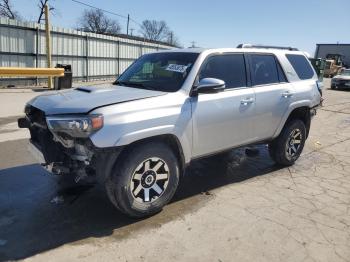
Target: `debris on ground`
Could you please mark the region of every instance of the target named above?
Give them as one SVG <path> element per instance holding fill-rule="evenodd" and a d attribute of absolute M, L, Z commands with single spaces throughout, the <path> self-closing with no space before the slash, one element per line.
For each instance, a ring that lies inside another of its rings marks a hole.
<path fill-rule="evenodd" d="M 63 196 L 58 196 L 54 197 L 51 201 L 51 203 L 56 204 L 60 204 L 64 203 L 64 199 Z"/>
<path fill-rule="evenodd" d="M 318 141 L 316 141 L 315 144 L 315 146 L 321 146 L 322 144 Z"/>

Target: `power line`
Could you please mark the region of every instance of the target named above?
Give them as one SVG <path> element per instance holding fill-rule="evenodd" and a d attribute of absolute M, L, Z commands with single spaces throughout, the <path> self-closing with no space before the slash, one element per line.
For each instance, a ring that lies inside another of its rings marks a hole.
<path fill-rule="evenodd" d="M 128 19 L 141 27 L 142 25 L 138 22 L 130 17 L 129 15 L 127 16 L 126 16 L 116 13 L 106 10 L 102 9 L 92 5 L 76 0 L 70 0 L 72 1 L 79 4 L 95 9 L 96 9 L 109 14 L 123 18 L 128 20 Z"/>

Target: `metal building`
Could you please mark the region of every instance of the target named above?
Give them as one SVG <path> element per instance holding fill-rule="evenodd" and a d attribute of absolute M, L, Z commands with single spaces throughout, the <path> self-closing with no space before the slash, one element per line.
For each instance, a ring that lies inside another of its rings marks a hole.
<path fill-rule="evenodd" d="M 74 80 L 85 80 L 85 81 L 115 77 L 120 74 L 136 59 L 143 54 L 160 50 L 173 48 L 175 47 L 160 42 L 148 41 L 139 37 L 132 37 L 123 35 L 113 36 L 83 32 L 75 30 L 53 27 L 51 28 L 52 56 L 52 64 L 71 64 L 72 66 Z M 45 34 L 45 25 L 41 24 L 16 21 L 5 18 L 0 18 L 0 67 L 47 67 L 46 57 Z M 41 81 L 46 81 L 46 79 L 26 78 L 0 78 L 0 86 L 11 84 L 34 84 Z"/>
<path fill-rule="evenodd" d="M 315 58 L 323 58 L 325 59 L 328 54 L 338 54 L 342 55 L 342 59 L 344 64 L 346 67 L 350 67 L 350 44 L 316 44 L 316 47 Z"/>

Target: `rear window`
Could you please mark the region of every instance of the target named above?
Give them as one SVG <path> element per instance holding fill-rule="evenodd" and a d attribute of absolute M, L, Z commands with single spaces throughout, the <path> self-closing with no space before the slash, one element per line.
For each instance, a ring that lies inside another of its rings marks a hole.
<path fill-rule="evenodd" d="M 314 75 L 314 72 L 308 61 L 305 57 L 306 56 L 300 55 L 286 54 L 286 56 L 289 61 L 293 67 L 296 72 L 298 76 L 301 80 L 311 79 Z"/>
<path fill-rule="evenodd" d="M 251 70 L 253 85 L 265 85 L 278 83 L 280 82 L 278 68 L 276 62 L 276 61 L 273 55 L 252 54 L 251 57 Z"/>

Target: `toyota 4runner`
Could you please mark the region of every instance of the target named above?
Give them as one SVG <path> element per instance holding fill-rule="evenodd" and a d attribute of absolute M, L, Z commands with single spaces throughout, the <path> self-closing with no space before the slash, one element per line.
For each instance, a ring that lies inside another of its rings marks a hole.
<path fill-rule="evenodd" d="M 94 177 L 103 184 L 112 203 L 121 211 L 132 217 L 148 216 L 161 210 L 173 197 L 185 168 L 192 160 L 247 145 L 267 143 L 270 155 L 277 164 L 291 166 L 300 156 L 309 133 L 311 119 L 321 101 L 321 93 L 314 70 L 304 53 L 296 49 L 264 46 L 241 45 L 237 48 L 219 49 L 184 49 L 165 51 L 144 55 L 137 60 L 111 85 L 95 87 L 82 87 L 41 95 L 28 102 L 25 108 L 25 117 L 18 120 L 19 128 L 29 128 L 31 149 L 47 169 L 56 174 L 74 176 L 79 180 L 85 177 Z"/>

